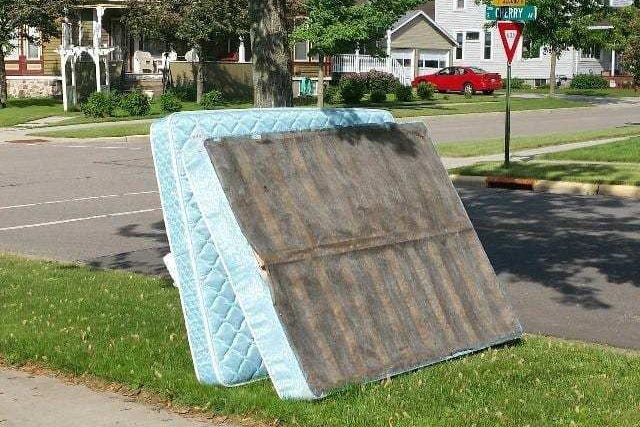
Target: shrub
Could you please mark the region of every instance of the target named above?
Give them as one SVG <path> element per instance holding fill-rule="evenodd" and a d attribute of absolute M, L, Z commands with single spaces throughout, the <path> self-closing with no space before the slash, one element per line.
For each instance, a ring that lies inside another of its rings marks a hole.
<path fill-rule="evenodd" d="M 182 101 L 186 101 L 195 102 L 196 98 L 196 86 L 194 82 L 182 80 L 179 80 L 176 84 L 169 88 L 168 87 L 167 93 L 170 93 L 174 95 Z"/>
<path fill-rule="evenodd" d="M 203 95 L 200 104 L 203 109 L 212 109 L 219 106 L 224 100 L 222 92 L 218 90 L 211 90 Z"/>
<path fill-rule="evenodd" d="M 432 83 L 421 82 L 418 86 L 417 89 L 417 93 L 418 97 L 424 100 L 430 100 L 434 98 L 434 95 L 436 91 L 436 86 Z"/>
<path fill-rule="evenodd" d="M 325 103 L 338 104 L 343 103 L 340 95 L 340 90 L 338 86 L 330 85 L 325 88 L 323 95 Z"/>
<path fill-rule="evenodd" d="M 363 74 L 357 74 L 346 74 L 340 79 L 339 86 L 341 97 L 346 104 L 356 104 L 360 102 L 366 91 L 366 76 Z"/>
<path fill-rule="evenodd" d="M 580 74 L 575 76 L 571 82 L 570 87 L 573 89 L 601 89 L 609 87 L 608 82 L 603 77 L 599 75 L 587 74 Z"/>
<path fill-rule="evenodd" d="M 512 78 L 511 81 L 511 89 L 513 90 L 517 90 L 531 88 L 531 86 L 527 84 L 526 84 L 524 80 L 519 78 Z M 507 89 L 507 83 L 508 83 L 507 79 L 503 79 L 503 88 Z"/>
<path fill-rule="evenodd" d="M 166 93 L 160 96 L 159 101 L 161 108 L 162 112 L 170 113 L 177 112 L 182 110 L 182 104 L 179 98 L 175 95 L 171 93 Z"/>
<path fill-rule="evenodd" d="M 126 111 L 129 115 L 134 116 L 140 116 L 147 115 L 150 111 L 150 102 L 149 97 L 140 90 L 136 90 L 131 92 L 122 98 L 121 104 L 121 108 Z"/>
<path fill-rule="evenodd" d="M 109 94 L 101 92 L 95 92 L 90 95 L 85 103 L 84 103 L 79 107 L 85 116 L 96 118 L 112 116 L 118 105 L 119 99 L 117 93 Z"/>
<path fill-rule="evenodd" d="M 407 102 L 412 100 L 413 98 L 413 91 L 411 86 L 407 86 L 400 84 L 398 84 L 395 89 L 395 91 L 396 101 L 401 102 Z"/>
<path fill-rule="evenodd" d="M 374 70 L 368 72 L 363 74 L 364 78 L 366 81 L 366 91 L 372 92 L 377 90 L 385 93 L 392 93 L 399 82 L 393 75 L 394 74 Z"/>
<path fill-rule="evenodd" d="M 386 101 L 386 93 L 384 90 L 380 89 L 375 89 L 371 91 L 370 96 L 370 101 L 374 103 L 381 103 L 385 101 Z"/>

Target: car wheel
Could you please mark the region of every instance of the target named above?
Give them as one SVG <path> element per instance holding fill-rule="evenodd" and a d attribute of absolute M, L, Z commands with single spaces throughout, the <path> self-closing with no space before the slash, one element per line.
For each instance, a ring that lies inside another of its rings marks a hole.
<path fill-rule="evenodd" d="M 488 91 L 483 91 L 483 94 L 488 95 L 492 95 L 494 92 L 494 90 L 486 90 Z"/>
<path fill-rule="evenodd" d="M 465 83 L 463 87 L 463 94 L 466 95 L 472 95 L 476 92 L 475 91 L 472 84 L 470 83 Z"/>

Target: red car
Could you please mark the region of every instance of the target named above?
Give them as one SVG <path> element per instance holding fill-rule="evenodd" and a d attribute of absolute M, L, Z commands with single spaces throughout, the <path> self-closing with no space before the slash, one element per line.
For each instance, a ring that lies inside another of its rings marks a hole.
<path fill-rule="evenodd" d="M 503 83 L 500 74 L 494 73 L 489 73 L 477 67 L 461 67 L 456 66 L 444 68 L 434 74 L 419 76 L 414 79 L 412 83 L 412 87 L 416 87 L 422 82 L 434 84 L 439 92 L 452 91 L 473 94 L 476 92 L 482 92 L 485 94 L 491 94 L 497 89 L 502 88 Z"/>

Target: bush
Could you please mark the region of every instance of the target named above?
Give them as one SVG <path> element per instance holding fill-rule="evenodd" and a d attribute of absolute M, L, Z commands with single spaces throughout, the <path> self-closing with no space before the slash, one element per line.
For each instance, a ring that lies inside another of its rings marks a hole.
<path fill-rule="evenodd" d="M 162 112 L 170 113 L 177 112 L 182 110 L 182 104 L 179 98 L 175 95 L 171 93 L 166 93 L 160 96 L 159 101 L 161 108 Z"/>
<path fill-rule="evenodd" d="M 575 76 L 571 82 L 570 87 L 573 89 L 602 89 L 610 87 L 608 83 L 603 77 L 599 75 L 587 74 L 580 74 Z"/>
<path fill-rule="evenodd" d="M 340 80 L 339 84 L 340 94 L 343 101 L 348 104 L 356 104 L 360 102 L 366 91 L 366 76 L 363 74 L 357 74 L 345 74 Z"/>
<path fill-rule="evenodd" d="M 380 89 L 374 89 L 370 94 L 370 101 L 374 103 L 381 103 L 386 101 L 386 93 L 384 90 Z"/>
<path fill-rule="evenodd" d="M 511 81 L 511 89 L 514 90 L 526 89 L 531 88 L 531 86 L 527 84 L 526 84 L 524 80 L 519 78 L 512 78 Z M 503 79 L 503 88 L 506 89 L 507 87 L 507 83 L 508 83 L 507 79 Z"/>
<path fill-rule="evenodd" d="M 147 95 L 140 90 L 136 90 L 131 92 L 122 98 L 121 104 L 121 108 L 127 112 L 131 116 L 140 116 L 147 115 L 150 111 L 150 101 Z"/>
<path fill-rule="evenodd" d="M 196 86 L 194 82 L 180 80 L 173 86 L 167 89 L 167 93 L 170 93 L 174 95 L 182 101 L 195 102 L 196 98 Z"/>
<path fill-rule="evenodd" d="M 218 90 L 211 90 L 203 95 L 200 104 L 203 109 L 213 109 L 219 106 L 224 100 L 222 92 Z"/>
<path fill-rule="evenodd" d="M 340 90 L 338 86 L 330 85 L 325 88 L 323 95 L 325 103 L 334 104 L 339 104 L 343 102 L 340 95 Z"/>
<path fill-rule="evenodd" d="M 407 102 L 412 100 L 413 98 L 413 91 L 411 86 L 407 86 L 400 84 L 398 84 L 395 89 L 395 94 L 397 103 L 398 102 Z"/>
<path fill-rule="evenodd" d="M 85 103 L 80 106 L 82 113 L 86 116 L 96 118 L 113 116 L 114 111 L 117 107 L 119 102 L 119 97 L 117 93 L 109 94 L 101 92 L 95 92 L 90 95 Z"/>
<path fill-rule="evenodd" d="M 392 75 L 394 74 L 373 70 L 363 74 L 364 78 L 366 81 L 366 90 L 370 92 L 377 91 L 375 90 L 382 91 L 386 94 L 394 92 L 396 85 L 400 82 Z"/>
<path fill-rule="evenodd" d="M 436 86 L 432 83 L 421 82 L 418 86 L 417 89 L 417 93 L 418 97 L 424 100 L 430 100 L 434 98 L 434 95 L 436 91 Z"/>

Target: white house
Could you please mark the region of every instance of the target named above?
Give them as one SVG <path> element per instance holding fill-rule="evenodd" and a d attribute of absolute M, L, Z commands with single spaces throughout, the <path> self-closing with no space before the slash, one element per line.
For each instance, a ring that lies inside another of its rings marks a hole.
<path fill-rule="evenodd" d="M 506 57 L 497 28 L 486 28 L 485 5 L 477 4 L 475 0 L 435 0 L 435 22 L 454 36 L 458 44 L 453 61 L 453 65 L 470 65 L 477 66 L 491 72 L 496 72 L 506 75 Z M 558 59 L 556 67 L 556 78 L 571 78 L 577 74 L 596 74 L 606 76 L 620 75 L 619 61 L 615 60 L 617 53 L 594 47 L 585 51 L 570 49 L 562 53 Z M 537 85 L 548 83 L 550 72 L 550 56 L 540 47 L 532 46 L 531 41 L 524 37 L 519 44 L 513 64 L 513 76 Z M 593 28 L 595 30 L 607 30 L 606 25 Z"/>

